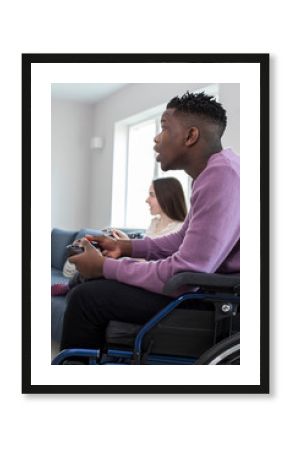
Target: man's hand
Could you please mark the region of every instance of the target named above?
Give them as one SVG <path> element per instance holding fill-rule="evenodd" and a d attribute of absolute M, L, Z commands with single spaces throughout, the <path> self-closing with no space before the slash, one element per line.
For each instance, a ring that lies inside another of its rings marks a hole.
<path fill-rule="evenodd" d="M 103 276 L 103 271 L 104 257 L 99 250 L 94 247 L 87 239 L 83 238 L 77 243 L 84 248 L 84 252 L 80 254 L 73 256 L 69 258 L 69 262 L 75 264 L 77 269 L 84 278 L 89 279 L 99 278 Z"/>
<path fill-rule="evenodd" d="M 94 241 L 98 243 L 101 249 L 103 256 L 107 256 L 116 259 L 122 256 L 131 256 L 131 240 L 117 240 L 107 236 L 98 236 L 86 235 L 86 239 L 89 241 Z"/>

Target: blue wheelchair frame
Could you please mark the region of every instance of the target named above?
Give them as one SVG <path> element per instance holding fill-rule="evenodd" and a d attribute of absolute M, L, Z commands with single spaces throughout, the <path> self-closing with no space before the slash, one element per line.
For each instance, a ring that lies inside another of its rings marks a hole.
<path fill-rule="evenodd" d="M 87 359 L 89 365 L 120 364 L 126 365 L 131 364 L 139 364 L 160 365 L 164 364 L 177 365 L 190 365 L 195 364 L 199 357 L 195 356 L 187 357 L 174 356 L 150 353 L 146 355 L 146 362 L 143 361 L 142 344 L 146 335 L 163 319 L 184 302 L 190 300 L 198 300 L 214 303 L 217 311 L 217 304 L 219 307 L 219 314 L 231 317 L 235 315 L 240 301 L 238 285 L 238 293 L 235 291 L 229 293 L 224 291 L 211 293 L 202 291 L 184 293 L 172 301 L 164 308 L 148 321 L 139 331 L 136 336 L 132 350 L 113 348 L 109 347 L 106 353 L 103 355 L 100 349 L 83 349 L 79 348 L 62 350 L 53 360 L 51 365 L 58 365 L 63 364 L 65 360 L 81 357 Z M 204 286 L 208 286 L 208 280 L 224 279 L 227 281 L 228 276 L 216 274 L 194 274 L 186 273 L 177 275 L 170 280 L 169 287 L 165 287 L 165 291 L 169 292 L 180 287 L 184 281 L 184 276 L 187 283 L 189 277 L 193 286 L 197 287 L 203 279 L 205 279 Z"/>

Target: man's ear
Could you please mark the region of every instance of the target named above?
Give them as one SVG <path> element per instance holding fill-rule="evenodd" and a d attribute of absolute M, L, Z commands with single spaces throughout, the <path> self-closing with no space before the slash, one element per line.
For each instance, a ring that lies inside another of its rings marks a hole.
<path fill-rule="evenodd" d="M 196 127 L 191 127 L 188 131 L 188 132 L 186 140 L 186 145 L 189 146 L 193 145 L 198 141 L 200 133 L 198 128 Z"/>

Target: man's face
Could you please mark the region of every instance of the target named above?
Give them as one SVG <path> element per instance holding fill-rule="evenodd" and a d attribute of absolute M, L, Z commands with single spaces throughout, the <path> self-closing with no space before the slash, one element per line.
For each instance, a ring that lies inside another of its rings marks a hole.
<path fill-rule="evenodd" d="M 188 129 L 182 123 L 178 116 L 174 115 L 175 109 L 167 109 L 163 114 L 161 120 L 161 131 L 154 139 L 155 144 L 154 149 L 157 154 L 156 161 L 160 162 L 163 171 L 181 169 L 185 167 L 186 156 L 188 153 L 188 149 L 185 145 Z"/>

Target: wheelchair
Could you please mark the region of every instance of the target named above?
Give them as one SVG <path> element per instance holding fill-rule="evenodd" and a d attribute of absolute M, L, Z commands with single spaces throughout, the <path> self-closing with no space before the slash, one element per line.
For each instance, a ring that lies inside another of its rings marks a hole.
<path fill-rule="evenodd" d="M 240 365 L 240 278 L 239 274 L 213 274 L 186 272 L 175 274 L 165 285 L 163 293 L 173 298 L 170 302 L 144 325 L 140 325 L 115 321 L 110 321 L 106 330 L 106 346 L 101 349 L 84 349 L 78 348 L 62 350 L 52 361 L 51 365 L 78 364 L 101 365 L 107 364 L 116 365 Z"/>

